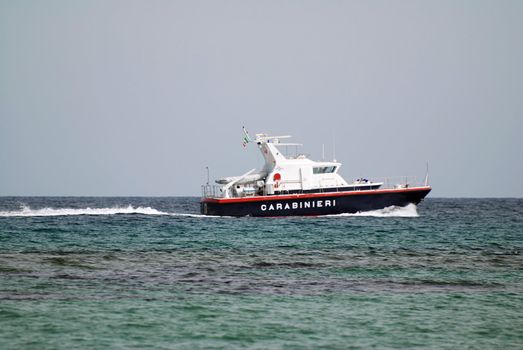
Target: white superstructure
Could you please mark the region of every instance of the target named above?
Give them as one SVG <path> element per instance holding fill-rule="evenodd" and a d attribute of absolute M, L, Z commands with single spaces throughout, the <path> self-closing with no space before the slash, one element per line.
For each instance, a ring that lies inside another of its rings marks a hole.
<path fill-rule="evenodd" d="M 214 196 L 229 198 L 235 197 L 274 195 L 294 193 L 308 193 L 344 190 L 355 190 L 361 188 L 378 188 L 383 184 L 366 180 L 359 180 L 349 185 L 338 173 L 342 163 L 334 161 L 314 161 L 303 155 L 297 155 L 293 157 L 287 157 L 281 153 L 279 147 L 286 146 L 301 146 L 300 144 L 280 142 L 292 136 L 269 136 L 265 134 L 256 134 L 255 141 L 259 148 L 265 161 L 263 168 L 257 172 L 253 169 L 243 175 L 223 178 L 216 181 L 221 186 Z"/>

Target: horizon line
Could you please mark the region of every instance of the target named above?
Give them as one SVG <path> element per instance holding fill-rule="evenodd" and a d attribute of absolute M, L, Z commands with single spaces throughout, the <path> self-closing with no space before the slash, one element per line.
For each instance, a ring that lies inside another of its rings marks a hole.
<path fill-rule="evenodd" d="M 202 198 L 202 196 L 192 195 L 0 195 L 0 198 L 17 198 L 38 197 L 43 198 L 43 197 L 66 198 Z M 523 199 L 523 196 L 460 196 L 456 197 L 448 196 L 430 196 L 432 197 L 427 197 L 423 200 L 430 199 Z"/>

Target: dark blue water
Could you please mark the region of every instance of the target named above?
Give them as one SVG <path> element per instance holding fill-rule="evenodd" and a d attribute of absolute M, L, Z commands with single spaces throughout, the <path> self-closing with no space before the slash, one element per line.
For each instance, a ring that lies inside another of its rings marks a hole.
<path fill-rule="evenodd" d="M 357 215 L 308 218 L 216 218 L 199 216 L 198 198 L 0 198 L 0 349 L 140 348 L 205 349 L 397 348 L 482 348 L 523 349 L 523 199 L 427 199 L 419 207 L 397 208 Z"/>

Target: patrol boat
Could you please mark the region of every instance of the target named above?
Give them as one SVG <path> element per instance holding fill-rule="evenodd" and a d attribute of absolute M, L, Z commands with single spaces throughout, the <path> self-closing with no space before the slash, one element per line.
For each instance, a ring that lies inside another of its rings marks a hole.
<path fill-rule="evenodd" d="M 432 190 L 428 183 L 428 171 L 423 185 L 417 185 L 409 178 L 403 178 L 397 183 L 387 178 L 382 181 L 374 181 L 364 178 L 360 178 L 348 183 L 338 174 L 342 164 L 336 161 L 314 161 L 302 154 L 291 156 L 282 154 L 281 147 L 301 146 L 301 144 L 280 142 L 284 139 L 289 139 L 291 135 L 279 136 L 269 136 L 265 134 L 256 134 L 255 142 L 259 148 L 265 161 L 263 168 L 257 172 L 254 168 L 240 176 L 227 177 L 216 180 L 217 185 L 205 184 L 202 188 L 201 213 L 205 215 L 222 216 L 312 216 L 361 212 L 386 208 L 392 206 L 405 206 L 409 204 L 418 204 Z M 244 147 L 252 141 L 245 129 Z"/>

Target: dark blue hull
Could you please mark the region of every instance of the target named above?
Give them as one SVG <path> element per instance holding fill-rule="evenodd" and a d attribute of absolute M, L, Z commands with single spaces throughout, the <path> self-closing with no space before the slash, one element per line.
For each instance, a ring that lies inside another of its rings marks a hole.
<path fill-rule="evenodd" d="M 204 198 L 201 203 L 201 213 L 205 215 L 226 216 L 267 216 L 271 217 L 282 216 L 310 216 L 360 212 L 381 209 L 391 206 L 405 206 L 409 204 L 417 204 L 431 191 L 431 187 L 417 187 L 419 188 L 357 191 L 330 193 L 300 194 L 221 199 L 215 198 Z"/>

